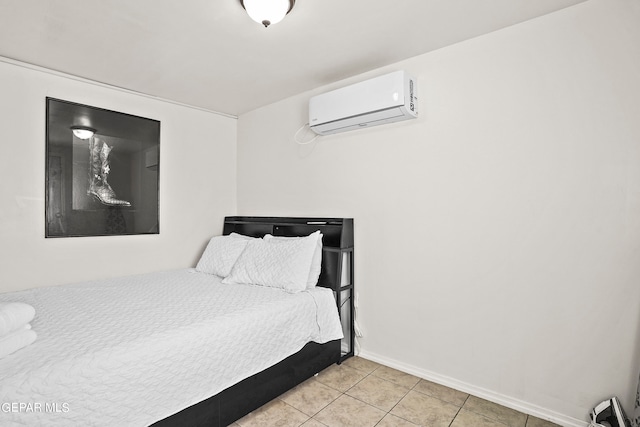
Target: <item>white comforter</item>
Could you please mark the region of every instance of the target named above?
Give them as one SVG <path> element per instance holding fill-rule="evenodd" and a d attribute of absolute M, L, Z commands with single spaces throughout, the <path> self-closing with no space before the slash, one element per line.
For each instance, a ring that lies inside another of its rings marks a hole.
<path fill-rule="evenodd" d="M 291 295 L 279 289 L 248 285 L 223 285 L 218 278 L 189 269 L 165 272 L 73 285 L 42 288 L 0 295 L 0 301 L 22 301 L 35 306 L 36 315 L 32 325 L 39 338 L 34 344 L 0 360 L 0 425 L 27 425 L 68 426 L 72 425 L 139 426 L 147 425 L 218 393 L 229 386 L 274 364 L 299 350 L 310 340 L 322 343 L 343 337 L 332 292 L 324 287 Z"/>

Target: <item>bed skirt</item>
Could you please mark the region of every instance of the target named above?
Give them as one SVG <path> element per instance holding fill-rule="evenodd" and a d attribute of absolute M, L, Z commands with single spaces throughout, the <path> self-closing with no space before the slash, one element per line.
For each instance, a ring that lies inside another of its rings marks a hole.
<path fill-rule="evenodd" d="M 273 366 L 226 389 L 214 396 L 187 408 L 169 417 L 154 423 L 154 427 L 210 426 L 225 427 L 275 398 L 340 360 L 340 340 L 335 340 L 324 344 L 318 344 L 314 342 L 307 343 L 303 349 Z"/>

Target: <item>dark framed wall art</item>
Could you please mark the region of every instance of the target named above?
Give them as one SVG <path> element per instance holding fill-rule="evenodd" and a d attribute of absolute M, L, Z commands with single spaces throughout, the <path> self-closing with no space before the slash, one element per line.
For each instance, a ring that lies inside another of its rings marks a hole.
<path fill-rule="evenodd" d="M 47 97 L 46 102 L 46 222 L 45 237 L 68 237 L 149 234 L 158 234 L 160 151 L 160 121 Z"/>

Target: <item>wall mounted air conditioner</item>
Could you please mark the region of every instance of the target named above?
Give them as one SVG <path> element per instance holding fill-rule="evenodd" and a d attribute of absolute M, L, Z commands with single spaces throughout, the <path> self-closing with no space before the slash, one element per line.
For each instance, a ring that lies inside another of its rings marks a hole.
<path fill-rule="evenodd" d="M 309 102 L 309 126 L 317 134 L 326 135 L 405 120 L 417 118 L 417 85 L 415 79 L 403 71 L 398 71 L 312 97 Z"/>

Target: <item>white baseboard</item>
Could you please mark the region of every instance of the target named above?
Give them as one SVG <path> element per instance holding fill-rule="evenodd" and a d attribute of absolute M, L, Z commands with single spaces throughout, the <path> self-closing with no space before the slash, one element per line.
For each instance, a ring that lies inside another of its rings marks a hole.
<path fill-rule="evenodd" d="M 555 423 L 565 427 L 586 427 L 590 424 L 585 421 L 577 419 L 505 395 L 432 372 L 422 369 L 366 351 L 360 351 L 358 356 L 418 377 L 467 393 L 541 419 Z"/>

